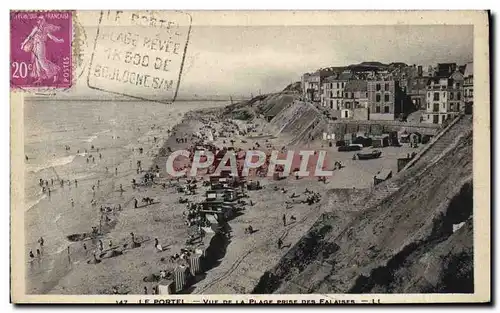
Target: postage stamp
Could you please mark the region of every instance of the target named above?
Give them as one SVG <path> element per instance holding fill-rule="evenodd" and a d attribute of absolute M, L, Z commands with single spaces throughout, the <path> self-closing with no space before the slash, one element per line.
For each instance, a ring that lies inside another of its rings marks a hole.
<path fill-rule="evenodd" d="M 11 40 L 10 61 L 10 86 L 14 89 L 46 88 L 65 89 L 71 87 L 73 81 L 72 64 L 72 21 L 73 11 L 12 11 L 10 15 Z"/>
<path fill-rule="evenodd" d="M 175 101 L 178 91 L 191 28 L 191 17 L 188 13 L 179 12 L 143 11 L 139 13 L 130 11 L 101 11 L 100 17 L 89 68 L 87 83 L 90 88 L 112 93 L 121 96 L 126 96 L 143 100 L 150 100 L 168 103 Z"/>

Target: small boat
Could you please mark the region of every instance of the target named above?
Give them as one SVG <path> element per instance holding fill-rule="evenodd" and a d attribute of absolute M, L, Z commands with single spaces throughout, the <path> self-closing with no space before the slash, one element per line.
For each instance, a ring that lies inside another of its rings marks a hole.
<path fill-rule="evenodd" d="M 367 153 L 358 153 L 356 154 L 358 159 L 361 160 L 366 160 L 379 158 L 381 156 L 382 152 L 378 150 L 372 150 L 371 152 Z"/>

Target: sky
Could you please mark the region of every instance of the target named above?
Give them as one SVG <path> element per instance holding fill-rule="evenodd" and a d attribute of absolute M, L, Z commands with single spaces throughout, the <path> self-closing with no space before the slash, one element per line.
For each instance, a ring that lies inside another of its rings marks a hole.
<path fill-rule="evenodd" d="M 333 66 L 344 66 L 365 61 L 402 62 L 427 66 L 442 62 L 453 62 L 464 64 L 473 60 L 473 27 L 469 25 L 430 25 L 418 26 L 414 25 L 366 26 L 332 26 L 328 25 L 308 26 L 219 26 L 194 25 L 191 30 L 179 91 L 178 98 L 205 97 L 248 97 L 259 93 L 278 92 L 292 82 L 299 81 L 302 73 L 314 71 L 319 68 Z M 98 95 L 95 90 L 90 90 L 86 85 L 86 79 L 79 78 L 71 94 L 77 97 L 92 97 Z M 88 66 L 89 52 L 92 48 L 92 41 L 95 36 L 95 27 L 86 27 L 87 42 L 84 48 Z M 86 75 L 83 69 L 82 77 Z"/>
<path fill-rule="evenodd" d="M 281 90 L 292 81 L 298 81 L 303 73 L 330 66 L 342 66 L 365 61 L 396 62 L 427 65 L 443 62 L 455 62 L 462 64 L 473 60 L 472 50 L 473 44 L 473 30 L 471 26 L 326 26 L 297 26 L 225 27 L 197 27 L 193 29 L 191 43 L 188 49 L 188 61 L 181 88 L 182 92 L 208 94 L 213 92 L 230 94 L 235 93 L 256 93 L 260 88 L 263 93 Z"/>

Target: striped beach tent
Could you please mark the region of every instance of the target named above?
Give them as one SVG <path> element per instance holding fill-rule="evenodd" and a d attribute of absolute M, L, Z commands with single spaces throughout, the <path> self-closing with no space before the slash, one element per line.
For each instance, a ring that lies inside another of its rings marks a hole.
<path fill-rule="evenodd" d="M 175 292 L 179 292 L 183 290 L 186 285 L 187 276 L 187 272 L 188 270 L 186 266 L 179 265 L 174 271 L 175 288 Z"/>
<path fill-rule="evenodd" d="M 191 255 L 189 260 L 190 270 L 191 274 L 194 276 L 199 273 L 201 272 L 201 268 L 202 256 L 201 254 L 194 254 L 192 255 Z"/>

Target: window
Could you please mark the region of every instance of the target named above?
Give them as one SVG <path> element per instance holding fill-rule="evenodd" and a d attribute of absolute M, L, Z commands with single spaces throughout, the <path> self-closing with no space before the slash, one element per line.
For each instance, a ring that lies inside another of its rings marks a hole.
<path fill-rule="evenodd" d="M 345 87 L 345 83 L 343 81 L 341 85 L 342 85 L 342 89 L 343 88 Z"/>
<path fill-rule="evenodd" d="M 385 83 L 385 91 L 389 91 L 389 83 Z"/>
<path fill-rule="evenodd" d="M 330 92 L 330 98 L 334 97 L 333 96 L 333 92 L 331 90 Z"/>
<path fill-rule="evenodd" d="M 439 101 L 439 92 L 435 92 L 434 95 L 433 100 L 435 101 Z"/>
<path fill-rule="evenodd" d="M 384 113 L 389 113 L 389 106 L 385 106 L 384 109 Z"/>
<path fill-rule="evenodd" d="M 365 97 L 368 98 L 368 93 L 367 91 Z"/>
<path fill-rule="evenodd" d="M 380 106 L 376 106 L 376 113 L 380 113 Z"/>
<path fill-rule="evenodd" d="M 461 100 L 461 93 L 459 92 L 457 92 L 457 100 Z"/>
<path fill-rule="evenodd" d="M 339 87 L 339 83 L 335 84 L 337 85 L 337 90 Z"/>
<path fill-rule="evenodd" d="M 450 96 L 449 99 L 452 100 L 453 100 L 454 96 L 454 93 L 452 92 L 450 92 Z"/>
<path fill-rule="evenodd" d="M 471 90 L 473 89 L 469 90 L 469 96 L 472 97 L 473 95 L 473 90 Z"/>
<path fill-rule="evenodd" d="M 381 85 L 380 84 L 376 84 L 376 90 L 379 91 L 381 90 Z"/>
<path fill-rule="evenodd" d="M 385 94 L 384 96 L 384 100 L 385 102 L 389 102 L 389 94 Z"/>
<path fill-rule="evenodd" d="M 330 108 L 333 109 L 333 100 L 330 100 Z"/>
<path fill-rule="evenodd" d="M 337 97 L 340 97 L 340 92 L 341 91 L 337 90 Z"/>
<path fill-rule="evenodd" d="M 430 109 L 430 103 L 427 103 L 427 109 Z"/>
<path fill-rule="evenodd" d="M 376 96 L 376 102 L 380 102 L 381 98 L 381 96 L 382 95 L 378 94 Z"/>

